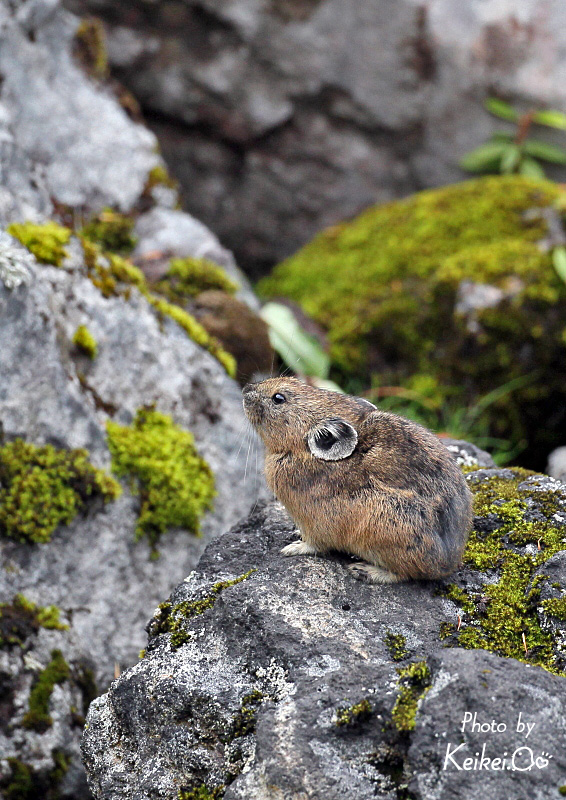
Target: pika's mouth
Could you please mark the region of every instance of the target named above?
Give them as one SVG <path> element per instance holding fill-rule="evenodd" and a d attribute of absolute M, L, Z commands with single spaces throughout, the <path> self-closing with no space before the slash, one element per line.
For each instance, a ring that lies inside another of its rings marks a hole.
<path fill-rule="evenodd" d="M 248 384 L 242 388 L 243 398 L 243 405 L 244 411 L 250 422 L 254 425 L 259 425 L 263 419 L 264 415 L 264 410 L 260 395 L 255 388 L 253 384 Z"/>

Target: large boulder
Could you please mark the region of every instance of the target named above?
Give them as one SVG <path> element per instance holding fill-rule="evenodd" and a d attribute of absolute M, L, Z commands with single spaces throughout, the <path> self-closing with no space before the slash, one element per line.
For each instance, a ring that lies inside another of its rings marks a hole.
<path fill-rule="evenodd" d="M 397 0 L 273 0 L 190 0 L 160 3 L 143 0 L 65 0 L 79 14 L 91 13 L 103 17 L 109 31 L 108 53 L 116 75 L 133 91 L 161 142 L 167 160 L 185 188 L 186 208 L 209 225 L 246 265 L 258 271 L 291 254 L 319 230 L 369 206 L 426 187 L 462 179 L 457 161 L 503 125 L 483 110 L 483 100 L 492 93 L 507 97 L 526 109 L 532 106 L 565 107 L 566 9 L 556 2 L 541 13 L 538 3 L 464 2 Z"/>
<path fill-rule="evenodd" d="M 2 681 L 13 710 L 4 722 L 2 754 L 23 763 L 35 788 L 45 786 L 55 766 L 52 753 L 72 764 L 70 776 L 77 779 L 77 744 L 80 727 L 72 713 L 67 692 L 60 700 L 65 709 L 51 712 L 61 723 L 48 731 L 22 730 L 22 719 L 31 701 L 29 692 L 48 665 L 50 649 L 57 648 L 71 665 L 71 675 L 88 668 L 94 687 L 106 688 L 116 669 L 134 663 L 143 644 L 142 627 L 150 609 L 194 567 L 207 541 L 245 514 L 263 489 L 257 440 L 246 428 L 238 386 L 212 354 L 197 344 L 177 322 L 156 310 L 138 289 L 128 285 L 122 293 L 106 297 L 87 275 L 77 239 L 69 241 L 70 256 L 62 267 L 38 264 L 6 234 L 0 234 L 0 416 L 4 439 L 0 445 L 0 601 L 10 605 L 18 593 L 40 606 L 55 605 L 66 615 L 74 647 L 62 633 L 54 644 L 26 639 L 24 660 L 18 647 L 3 655 Z M 113 468 L 129 477 L 119 498 L 113 483 L 106 489 L 105 504 L 80 497 L 83 514 L 65 516 L 49 537 L 41 525 L 69 503 L 56 495 L 34 498 L 14 472 L 14 443 L 22 439 L 33 449 L 26 472 L 31 483 L 40 469 L 48 486 L 59 480 L 48 461 L 33 461 L 45 456 L 59 459 L 80 447 L 94 467 L 110 472 L 112 432 L 115 436 Z M 3 761 L 0 776 L 10 783 L 9 762 Z M 184 472 L 186 458 L 191 458 L 197 472 Z M 68 796 L 79 796 L 76 782 L 71 782 Z M 159 429 L 142 424 L 153 419 Z M 212 481 L 217 495 L 211 498 Z"/>
<path fill-rule="evenodd" d="M 247 513 L 264 489 L 258 440 L 246 426 L 233 359 L 190 314 L 151 290 L 142 272 L 116 253 L 135 248 L 140 259 L 154 248 L 157 234 L 166 260 L 174 256 L 232 286 L 238 281 L 242 300 L 257 305 L 232 256 L 202 224 L 175 208 L 178 197 L 165 171 L 154 134 L 128 117 L 108 84 L 91 79 L 73 58 L 79 21 L 52 0 L 0 3 L 0 561 L 0 794 L 11 800 L 89 796 L 77 748 L 87 704 L 121 669 L 137 661 L 147 614 L 196 564 L 207 542 Z"/>
<path fill-rule="evenodd" d="M 194 572 L 158 607 L 148 627 L 149 638 L 143 659 L 91 705 L 83 739 L 83 752 L 90 784 L 96 800 L 224 798 L 228 800 L 392 798 L 549 798 L 557 796 L 565 775 L 566 665 L 560 619 L 564 620 L 566 492 L 559 482 L 521 470 L 474 466 L 471 450 L 451 442 L 451 452 L 467 463 L 468 479 L 475 496 L 474 527 L 461 569 L 450 580 L 375 587 L 356 581 L 347 570 L 347 556 L 285 558 L 279 551 L 297 536 L 293 525 L 280 504 L 266 504 L 207 549 Z"/>
<path fill-rule="evenodd" d="M 327 229 L 261 281 L 258 289 L 267 296 L 284 296 L 300 304 L 327 332 L 334 374 L 343 386 L 374 388 L 374 398 L 388 397 L 403 414 L 402 399 L 409 408 L 420 401 L 418 410 L 431 428 L 476 422 L 475 431 L 507 442 L 529 467 L 544 468 L 549 450 L 565 441 L 566 409 L 562 366 L 566 353 L 563 322 L 566 311 L 566 283 L 554 267 L 551 250 L 563 241 L 559 185 L 515 176 L 492 176 L 417 194 L 404 200 L 370 208 L 357 218 Z M 461 411 L 467 408 L 473 410 L 462 418 Z"/>

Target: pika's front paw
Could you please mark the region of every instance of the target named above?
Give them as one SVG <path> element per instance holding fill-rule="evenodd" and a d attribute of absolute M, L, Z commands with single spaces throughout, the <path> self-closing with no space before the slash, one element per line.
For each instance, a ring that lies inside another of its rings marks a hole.
<path fill-rule="evenodd" d="M 280 552 L 285 556 L 308 555 L 313 555 L 317 552 L 315 548 L 302 540 L 298 540 L 284 547 Z"/>
<path fill-rule="evenodd" d="M 357 562 L 348 566 L 348 570 L 356 579 L 375 584 L 390 584 L 399 582 L 404 579 L 383 568 L 363 562 Z"/>

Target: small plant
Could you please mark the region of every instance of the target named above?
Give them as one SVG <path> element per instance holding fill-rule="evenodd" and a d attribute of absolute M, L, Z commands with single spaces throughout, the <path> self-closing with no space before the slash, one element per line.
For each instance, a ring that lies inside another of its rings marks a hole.
<path fill-rule="evenodd" d="M 330 358 L 316 338 L 308 333 L 300 324 L 291 309 L 280 303 L 270 302 L 265 304 L 261 310 L 260 315 L 267 324 L 270 342 L 272 347 L 279 355 L 284 363 L 294 372 L 309 378 L 316 386 L 337 391 L 343 391 L 338 385 L 328 379 L 330 367 Z"/>
<path fill-rule="evenodd" d="M 538 139 L 531 137 L 533 125 L 566 130 L 566 114 L 556 110 L 530 110 L 522 114 L 507 103 L 497 98 L 489 98 L 485 103 L 486 109 L 495 116 L 515 125 L 515 132 L 498 131 L 494 133 L 489 141 L 464 156 L 460 163 L 461 168 L 469 172 L 508 174 L 518 173 L 531 178 L 545 178 L 545 172 L 541 162 L 566 166 L 566 150 Z"/>

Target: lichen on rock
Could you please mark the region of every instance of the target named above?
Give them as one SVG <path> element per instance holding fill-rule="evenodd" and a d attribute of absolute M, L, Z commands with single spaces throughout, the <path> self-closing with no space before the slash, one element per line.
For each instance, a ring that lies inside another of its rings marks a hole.
<path fill-rule="evenodd" d="M 131 478 L 133 490 L 140 495 L 141 506 L 136 531 L 137 538 L 147 536 L 154 551 L 162 534 L 169 528 L 181 527 L 198 536 L 200 532 L 200 520 L 203 513 L 212 507 L 212 501 L 215 494 L 213 473 L 207 463 L 199 455 L 195 447 L 194 438 L 190 432 L 181 430 L 170 417 L 152 408 L 138 409 L 131 426 L 122 426 L 112 421 L 107 422 L 108 445 L 112 458 L 112 469 L 118 476 Z"/>
<path fill-rule="evenodd" d="M 119 484 L 102 470 L 93 467 L 88 460 L 88 453 L 82 449 L 70 450 L 57 449 L 51 445 L 38 446 L 17 439 L 0 446 L 0 534 L 22 542 L 47 543 L 58 526 L 68 524 L 94 500 L 101 499 L 104 504 L 117 498 L 121 491 Z"/>

